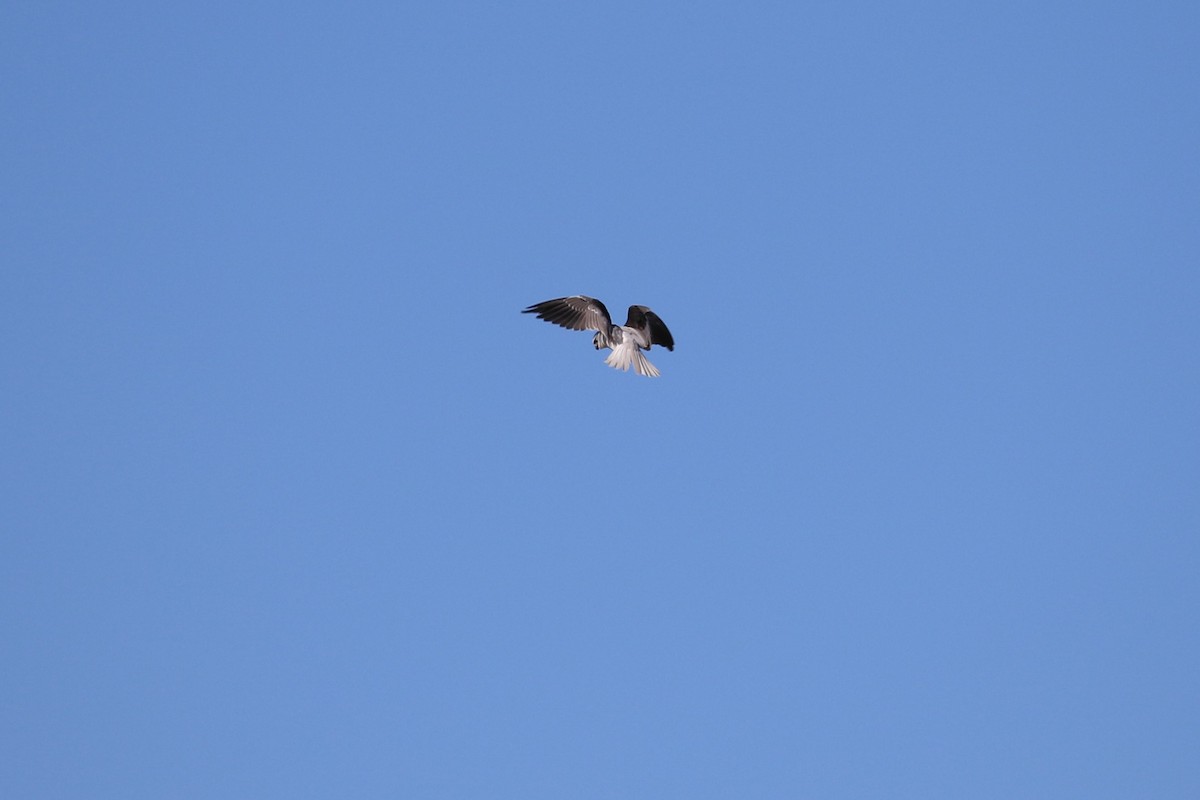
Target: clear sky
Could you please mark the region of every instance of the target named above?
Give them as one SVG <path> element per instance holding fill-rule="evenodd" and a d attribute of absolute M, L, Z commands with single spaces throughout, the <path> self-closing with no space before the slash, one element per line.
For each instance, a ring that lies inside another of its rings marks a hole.
<path fill-rule="evenodd" d="M 5 3 L 0 14 L 0 795 L 7 798 L 1198 798 L 1200 787 L 1200 8 L 1196 2 Z M 531 302 L 578 293 L 600 297 L 622 321 L 628 304 L 652 306 L 673 330 L 676 351 L 652 350 L 659 380 L 611 371 L 585 335 L 519 314 Z"/>

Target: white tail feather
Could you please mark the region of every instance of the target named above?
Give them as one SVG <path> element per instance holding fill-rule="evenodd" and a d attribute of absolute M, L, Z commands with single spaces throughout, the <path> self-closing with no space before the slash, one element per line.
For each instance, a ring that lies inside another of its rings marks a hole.
<path fill-rule="evenodd" d="M 631 351 L 636 350 L 636 345 L 631 342 L 623 342 L 613 347 L 612 352 L 605 358 L 605 363 L 613 368 L 628 371 L 632 361 Z"/>
<path fill-rule="evenodd" d="M 636 371 L 641 375 L 648 377 L 659 377 L 661 372 L 646 358 L 640 350 L 634 350 L 634 363 Z"/>
<path fill-rule="evenodd" d="M 627 372 L 632 364 L 637 374 L 649 377 L 658 377 L 661 373 L 646 358 L 635 343 L 631 341 L 626 341 L 617 345 L 605 359 L 605 363 L 614 368 Z"/>

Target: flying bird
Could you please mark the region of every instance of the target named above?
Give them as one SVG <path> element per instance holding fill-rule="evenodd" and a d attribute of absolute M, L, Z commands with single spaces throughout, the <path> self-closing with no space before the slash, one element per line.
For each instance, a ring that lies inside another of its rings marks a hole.
<path fill-rule="evenodd" d="M 549 300 L 529 306 L 521 313 L 534 313 L 538 318 L 571 330 L 596 330 L 593 343 L 596 350 L 607 348 L 613 350 L 604 361 L 610 366 L 627 372 L 631 365 L 640 376 L 658 377 L 660 372 L 641 352 L 656 344 L 673 351 L 674 341 L 670 331 L 659 317 L 646 306 L 634 305 L 629 307 L 626 323 L 622 326 L 613 324 L 610 314 L 603 303 L 595 298 L 580 295 Z"/>

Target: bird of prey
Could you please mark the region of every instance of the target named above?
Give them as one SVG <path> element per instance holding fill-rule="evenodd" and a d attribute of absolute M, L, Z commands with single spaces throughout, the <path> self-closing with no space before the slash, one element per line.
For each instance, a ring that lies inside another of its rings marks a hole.
<path fill-rule="evenodd" d="M 600 300 L 580 295 L 549 300 L 529 306 L 521 313 L 534 313 L 539 318 L 571 330 L 597 330 L 592 341 L 596 350 L 607 348 L 613 350 L 604 360 L 609 366 L 626 371 L 633 366 L 638 375 L 657 378 L 660 374 L 641 352 L 656 344 L 673 351 L 675 341 L 663 321 L 647 306 L 635 305 L 629 307 L 626 323 L 622 326 L 614 324 L 607 309 Z"/>

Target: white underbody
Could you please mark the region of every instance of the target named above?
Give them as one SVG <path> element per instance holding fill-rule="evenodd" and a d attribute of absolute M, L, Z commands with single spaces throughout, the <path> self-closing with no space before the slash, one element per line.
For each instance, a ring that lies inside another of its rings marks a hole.
<path fill-rule="evenodd" d="M 658 377 L 661 372 L 643 355 L 642 350 L 648 350 L 651 343 L 644 338 L 642 332 L 634 328 L 623 326 L 613 326 L 611 336 L 596 335 L 594 342 L 597 349 L 608 348 L 613 351 L 604 359 L 606 364 L 616 369 L 628 371 L 631 365 L 637 374 L 648 377 Z"/>

